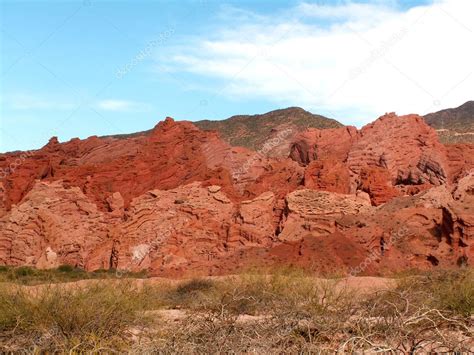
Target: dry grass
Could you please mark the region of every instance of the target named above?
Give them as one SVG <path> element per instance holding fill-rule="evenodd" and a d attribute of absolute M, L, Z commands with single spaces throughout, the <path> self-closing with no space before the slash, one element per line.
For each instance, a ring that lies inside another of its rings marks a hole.
<path fill-rule="evenodd" d="M 17 351 L 22 349 L 51 352 L 55 351 L 98 352 L 109 351 L 183 353 L 253 352 L 260 353 L 273 353 L 357 351 L 405 353 L 423 351 L 472 351 L 474 283 L 474 271 L 468 270 L 424 274 L 399 278 L 398 287 L 363 295 L 342 286 L 338 279 L 320 280 L 297 270 L 284 270 L 268 275 L 251 272 L 242 275 L 216 279 L 196 279 L 173 283 L 148 283 L 139 287 L 132 281 L 91 281 L 81 287 L 58 285 L 28 287 L 9 284 L 4 284 L 0 294 L 0 351 Z M 177 309 L 184 317 L 175 320 L 159 317 L 159 309 Z"/>
<path fill-rule="evenodd" d="M 27 285 L 31 285 L 49 283 L 55 283 L 68 282 L 89 279 L 117 279 L 117 274 L 115 270 L 99 270 L 92 272 L 87 272 L 82 269 L 73 267 L 68 265 L 62 265 L 57 268 L 45 270 L 41 270 L 26 266 L 18 267 L 14 267 L 0 266 L 0 282 L 7 282 Z M 146 272 L 122 272 L 118 275 L 123 278 L 146 278 Z"/>
<path fill-rule="evenodd" d="M 22 287 L 3 287 L 0 297 L 0 329 L 5 346 L 3 350 L 18 350 L 24 348 L 32 350 L 67 351 L 74 349 L 78 351 L 89 351 L 108 348 L 113 348 L 119 350 L 128 343 L 128 335 L 126 331 L 130 326 L 143 321 L 139 314 L 143 309 L 143 300 L 144 292 L 136 290 L 127 284 L 116 287 L 96 283 L 83 287 L 50 285 L 36 289 L 26 289 Z"/>
<path fill-rule="evenodd" d="M 474 284 L 472 269 L 460 271 L 428 274 L 402 278 L 395 289 L 380 291 L 364 296 L 338 285 L 338 280 L 315 281 L 311 276 L 295 273 L 278 273 L 270 276 L 249 274 L 228 281 L 218 282 L 194 295 L 192 303 L 185 303 L 180 306 L 191 310 L 187 319 L 182 322 L 178 331 L 173 331 L 167 339 L 161 339 L 148 349 L 153 351 L 209 353 L 224 352 L 250 352 L 265 353 L 270 352 L 371 351 L 402 353 L 421 351 L 467 351 L 474 350 L 472 341 L 473 327 L 471 316 L 473 299 L 472 288 Z"/>

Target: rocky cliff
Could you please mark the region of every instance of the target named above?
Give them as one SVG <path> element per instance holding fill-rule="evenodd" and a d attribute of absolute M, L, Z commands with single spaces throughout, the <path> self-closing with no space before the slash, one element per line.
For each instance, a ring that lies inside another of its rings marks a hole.
<path fill-rule="evenodd" d="M 435 131 L 417 115 L 401 116 L 387 114 L 358 131 L 354 126 L 324 129 L 310 128 L 287 135 L 274 135 L 254 150 L 229 145 L 216 131 L 202 131 L 190 122 L 175 122 L 171 117 L 159 123 L 149 134 L 126 137 L 97 137 L 60 143 L 54 137 L 41 150 L 0 154 L 0 265 L 28 265 L 45 268 L 68 264 L 87 269 L 148 270 L 151 275 L 175 276 L 231 273 L 252 266 L 296 265 L 316 271 L 376 274 L 414 268 L 456 267 L 474 263 L 474 147 L 469 144 L 442 146 Z"/>

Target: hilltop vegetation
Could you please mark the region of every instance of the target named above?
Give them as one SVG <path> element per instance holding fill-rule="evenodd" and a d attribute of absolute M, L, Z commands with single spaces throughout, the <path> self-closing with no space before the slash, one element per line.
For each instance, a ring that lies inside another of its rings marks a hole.
<path fill-rule="evenodd" d="M 206 120 L 194 122 L 197 127 L 204 130 L 215 130 L 219 131 L 221 137 L 230 144 L 234 146 L 242 146 L 250 149 L 257 150 L 262 147 L 265 141 L 269 139 L 275 130 L 287 128 L 293 128 L 295 132 L 303 130 L 307 128 L 317 128 L 321 129 L 342 127 L 342 124 L 335 120 L 319 115 L 314 114 L 297 107 L 291 107 L 289 108 L 272 111 L 264 114 L 252 115 L 241 115 L 233 116 L 225 120 L 215 121 Z"/>
<path fill-rule="evenodd" d="M 464 104 L 456 108 L 442 110 L 434 113 L 429 114 L 424 117 L 427 123 L 434 128 L 438 130 L 438 134 L 442 143 L 474 143 L 474 101 L 469 101 Z"/>
<path fill-rule="evenodd" d="M 193 122 L 194 125 L 203 130 L 215 130 L 219 132 L 221 138 L 233 146 L 240 146 L 255 150 L 260 149 L 267 140 L 272 137 L 273 133 L 279 129 L 291 128 L 296 133 L 307 128 L 316 128 L 321 129 L 342 127 L 343 125 L 336 120 L 319 115 L 311 113 L 299 107 L 289 107 L 268 112 L 264 114 L 248 115 L 238 115 L 222 120 L 202 120 Z M 123 139 L 142 136 L 151 134 L 152 130 L 128 134 L 106 136 Z"/>

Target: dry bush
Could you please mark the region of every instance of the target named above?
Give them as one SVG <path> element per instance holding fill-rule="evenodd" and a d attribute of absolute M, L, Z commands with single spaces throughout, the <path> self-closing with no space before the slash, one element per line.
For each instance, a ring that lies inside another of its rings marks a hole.
<path fill-rule="evenodd" d="M 112 269 L 106 270 L 102 269 L 91 272 L 88 272 L 82 269 L 68 265 L 62 265 L 53 269 L 37 269 L 27 266 L 14 267 L 6 266 L 0 266 L 0 282 L 6 282 L 27 285 L 35 285 L 47 283 L 56 283 L 76 281 L 87 279 L 116 279 L 117 275 L 116 270 Z M 121 278 L 146 278 L 146 271 L 142 271 L 138 272 L 121 272 Z"/>
<path fill-rule="evenodd" d="M 462 317 L 446 310 L 434 308 L 427 303 L 420 302 L 420 295 L 406 289 L 397 289 L 395 290 L 376 293 L 359 305 L 357 314 L 351 320 L 347 327 L 352 335 L 341 344 L 340 350 L 349 351 L 362 349 L 371 351 L 403 353 L 413 353 L 417 351 L 468 351 L 470 347 L 469 341 L 473 334 L 469 318 Z"/>
<path fill-rule="evenodd" d="M 187 319 L 180 324 L 179 329 L 173 329 L 168 338 L 151 344 L 147 351 L 208 353 L 235 352 L 277 352 L 310 350 L 312 344 L 327 344 L 336 332 L 350 317 L 354 298 L 348 290 L 336 286 L 336 281 L 327 281 L 315 282 L 315 278 L 300 272 L 287 270 L 269 275 L 249 273 L 215 282 L 212 289 L 201 295 L 200 302 L 194 304 Z"/>
<path fill-rule="evenodd" d="M 408 277 L 401 281 L 399 288 L 410 290 L 420 295 L 424 304 L 428 304 L 432 307 L 452 312 L 462 316 L 469 316 L 474 313 L 474 269 L 465 268 L 467 269 L 447 270 L 442 270 L 429 273 L 425 273 L 420 276 Z"/>
<path fill-rule="evenodd" d="M 95 282 L 83 287 L 71 285 L 62 286 L 58 285 L 47 285 L 30 288 L 15 286 L 4 286 L 0 295 L 0 327 L 1 351 L 11 351 L 26 348 L 30 350 L 62 352 L 73 349 L 77 351 L 95 351 L 107 349 L 124 350 L 130 345 L 130 338 L 129 329 L 135 326 L 140 327 L 145 326 L 147 321 L 143 315 L 143 311 L 154 302 L 152 290 L 145 288 L 139 289 L 123 280 L 120 284 Z"/>
<path fill-rule="evenodd" d="M 343 343 L 340 349 L 346 351 L 360 349 L 375 351 L 403 353 L 413 353 L 418 351 L 443 352 L 466 352 L 474 350 L 473 335 L 473 324 L 471 316 L 474 312 L 473 304 L 474 300 L 474 273 L 472 269 L 460 269 L 448 271 L 437 271 L 406 276 L 398 279 L 398 286 L 394 289 L 376 293 L 361 301 L 358 307 L 357 315 L 351 320 L 351 330 L 352 336 Z"/>
<path fill-rule="evenodd" d="M 160 353 L 277 353 L 374 352 L 407 353 L 439 351 L 468 352 L 473 350 L 473 273 L 472 269 L 414 275 L 400 278 L 397 287 L 367 295 L 358 294 L 341 286 L 338 279 L 321 280 L 298 270 L 287 269 L 269 274 L 250 272 L 237 276 L 215 279 L 195 279 L 174 283 L 161 282 L 153 287 L 136 287 L 126 280 L 91 282 L 81 288 L 67 285 L 25 287 L 13 286 L 0 290 L 0 345 L 0 351 L 12 351 L 21 349 L 64 352 L 69 351 Z M 185 318 L 167 319 L 160 308 L 181 308 L 166 312 L 177 312 Z"/>
<path fill-rule="evenodd" d="M 248 274 L 215 283 L 211 291 L 201 295 L 200 302 L 194 305 L 187 319 L 158 342 L 151 342 L 146 350 L 173 353 L 180 352 L 193 353 L 252 352 L 261 353 L 342 352 L 357 351 L 407 353 L 437 351 L 467 352 L 473 350 L 473 331 L 469 310 L 472 300 L 472 271 L 458 271 L 453 274 L 433 274 L 401 279 L 397 288 L 362 296 L 341 287 L 336 280 L 317 281 L 308 275 L 293 273 L 277 273 L 272 275 Z"/>
<path fill-rule="evenodd" d="M 208 298 L 211 293 L 215 292 L 216 284 L 214 281 L 207 279 L 200 279 L 196 278 L 194 279 L 180 282 L 177 286 L 171 287 L 162 294 L 162 296 L 166 303 L 171 308 L 197 308 L 204 300 Z"/>

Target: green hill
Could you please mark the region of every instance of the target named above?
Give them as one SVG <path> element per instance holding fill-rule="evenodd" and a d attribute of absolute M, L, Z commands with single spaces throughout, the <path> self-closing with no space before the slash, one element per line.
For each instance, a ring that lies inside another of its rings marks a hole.
<path fill-rule="evenodd" d="M 428 124 L 437 130 L 441 141 L 444 143 L 474 143 L 474 101 L 469 101 L 464 104 L 456 108 L 447 109 L 426 115 L 424 118 Z"/>
<path fill-rule="evenodd" d="M 243 146 L 252 149 L 257 149 L 263 145 L 265 141 L 271 137 L 272 132 L 280 127 L 290 127 L 302 130 L 310 127 L 323 129 L 340 127 L 343 125 L 335 120 L 319 115 L 313 114 L 303 109 L 296 107 L 276 110 L 264 114 L 250 115 L 237 115 L 221 121 L 214 121 L 206 120 L 194 122 L 197 127 L 204 130 L 216 130 L 220 132 L 221 137 L 232 145 L 237 146 Z"/>

